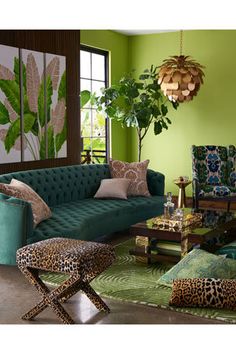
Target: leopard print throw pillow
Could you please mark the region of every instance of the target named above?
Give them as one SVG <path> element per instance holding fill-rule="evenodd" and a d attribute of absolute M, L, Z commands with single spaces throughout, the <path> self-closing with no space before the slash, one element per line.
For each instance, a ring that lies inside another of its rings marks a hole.
<path fill-rule="evenodd" d="M 203 307 L 224 308 L 234 310 L 236 310 L 236 280 L 230 279 L 199 278 L 195 278 L 193 279 L 177 279 L 173 281 L 173 285 L 171 298 L 169 303 L 171 306 L 184 307 Z"/>

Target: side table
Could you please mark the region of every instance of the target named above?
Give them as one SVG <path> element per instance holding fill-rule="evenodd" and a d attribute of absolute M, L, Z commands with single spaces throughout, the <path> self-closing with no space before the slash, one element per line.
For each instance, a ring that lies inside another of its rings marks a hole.
<path fill-rule="evenodd" d="M 190 180 L 183 180 L 177 179 L 173 182 L 179 187 L 178 202 L 178 208 L 186 208 L 186 200 L 185 189 L 188 185 L 192 183 L 192 181 Z"/>

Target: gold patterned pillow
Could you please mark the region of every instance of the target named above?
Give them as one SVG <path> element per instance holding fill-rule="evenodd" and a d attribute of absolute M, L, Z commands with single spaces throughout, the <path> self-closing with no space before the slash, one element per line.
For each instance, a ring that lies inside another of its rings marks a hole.
<path fill-rule="evenodd" d="M 182 307 L 203 307 L 224 308 L 234 310 L 236 310 L 236 280 L 230 279 L 199 278 L 195 278 L 191 279 L 189 278 L 187 279 L 177 279 L 173 281 L 173 286 L 171 298 L 169 304 L 173 306 Z"/>
<path fill-rule="evenodd" d="M 27 201 L 27 202 L 31 203 L 32 211 L 33 215 L 34 227 L 35 227 L 42 221 L 51 217 L 52 215 L 50 208 L 48 206 L 38 194 L 30 187 L 26 184 L 20 181 L 13 179 L 12 179 L 10 184 L 4 184 L 0 183 L 0 192 L 1 192 L 7 195 Z"/>
<path fill-rule="evenodd" d="M 130 163 L 117 160 L 109 160 L 109 166 L 112 178 L 126 178 L 131 180 L 128 190 L 128 196 L 150 196 L 147 184 L 147 168 L 150 160 L 146 160 L 142 162 L 134 162 Z"/>

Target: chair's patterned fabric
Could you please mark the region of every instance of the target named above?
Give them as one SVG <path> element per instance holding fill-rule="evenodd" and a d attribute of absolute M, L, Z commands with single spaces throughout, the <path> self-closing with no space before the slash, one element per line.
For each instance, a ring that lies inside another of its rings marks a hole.
<path fill-rule="evenodd" d="M 204 185 L 206 186 L 201 186 L 201 188 L 199 194 L 200 197 L 221 197 L 232 196 L 236 196 L 236 187 L 222 185 L 216 186 L 208 185 Z"/>
<path fill-rule="evenodd" d="M 236 147 L 232 145 L 231 144 L 228 148 L 228 159 L 227 163 L 228 173 L 228 185 L 234 187 L 236 187 Z"/>
<path fill-rule="evenodd" d="M 200 185 L 228 185 L 227 160 L 227 148 L 222 146 L 197 146 L 193 145 L 192 150 L 193 176 L 198 179 Z"/>
<path fill-rule="evenodd" d="M 226 147 L 222 146 L 198 146 L 192 145 L 192 168 L 194 184 L 193 185 L 193 190 L 195 198 L 227 198 L 236 197 L 236 148 L 233 144 Z"/>

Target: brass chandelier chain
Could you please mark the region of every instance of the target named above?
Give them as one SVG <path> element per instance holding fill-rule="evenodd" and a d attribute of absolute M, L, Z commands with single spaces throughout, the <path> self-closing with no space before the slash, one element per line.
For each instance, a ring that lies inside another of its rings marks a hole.
<path fill-rule="evenodd" d="M 180 57 L 182 55 L 183 47 L 183 30 L 180 30 Z"/>

